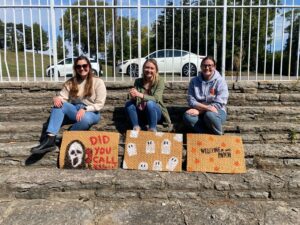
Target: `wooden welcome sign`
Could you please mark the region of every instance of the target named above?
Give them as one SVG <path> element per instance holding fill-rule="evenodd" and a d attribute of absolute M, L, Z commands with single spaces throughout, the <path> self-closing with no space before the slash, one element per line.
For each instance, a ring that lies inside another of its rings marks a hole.
<path fill-rule="evenodd" d="M 124 155 L 123 168 L 126 169 L 148 170 L 161 171 L 182 171 L 182 134 L 167 133 L 161 132 L 154 132 L 140 131 L 128 130 L 126 136 L 125 150 Z"/>
<path fill-rule="evenodd" d="M 221 136 L 214 135 L 200 134 L 187 134 L 187 171 L 197 171 L 219 173 L 245 173 L 246 171 L 244 156 L 244 150 L 242 140 L 239 136 L 229 136 L 225 135 Z"/>
<path fill-rule="evenodd" d="M 59 159 L 59 168 L 76 169 L 82 169 L 86 168 L 99 170 L 106 169 L 116 169 L 118 166 L 118 153 L 119 133 L 108 132 L 90 131 L 67 131 L 63 133 L 62 145 L 61 145 Z"/>

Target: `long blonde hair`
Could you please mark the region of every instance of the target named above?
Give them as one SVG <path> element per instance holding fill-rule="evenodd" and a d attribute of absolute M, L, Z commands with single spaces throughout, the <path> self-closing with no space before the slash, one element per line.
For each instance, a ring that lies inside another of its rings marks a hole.
<path fill-rule="evenodd" d="M 76 58 L 73 65 L 73 69 L 75 76 L 65 82 L 65 86 L 69 86 L 70 88 L 70 93 L 69 91 L 70 98 L 74 98 L 73 99 L 78 97 L 77 95 L 79 90 L 78 89 L 78 85 L 82 80 L 81 76 L 77 73 L 76 68 L 75 68 L 79 60 L 85 60 L 87 63 L 89 67 L 89 71 L 88 75 L 86 79 L 86 83 L 84 88 L 83 97 L 89 97 L 92 95 L 92 91 L 93 79 L 94 75 L 92 71 L 92 67 L 90 62 L 88 58 L 84 56 L 80 56 Z"/>
<path fill-rule="evenodd" d="M 148 62 L 152 63 L 155 67 L 156 71 L 155 76 L 154 76 L 152 81 L 151 83 L 151 87 L 157 84 L 159 79 L 159 74 L 157 61 L 155 59 L 149 58 L 151 59 L 147 59 L 143 65 L 143 81 L 145 84 L 146 80 L 144 72 L 145 68 L 145 67 Z"/>

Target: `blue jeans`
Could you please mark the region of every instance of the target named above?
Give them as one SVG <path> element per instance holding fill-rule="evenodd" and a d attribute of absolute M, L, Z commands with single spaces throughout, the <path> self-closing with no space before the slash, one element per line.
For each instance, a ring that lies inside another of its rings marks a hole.
<path fill-rule="evenodd" d="M 149 125 L 149 129 L 154 130 L 156 130 L 157 123 L 161 120 L 162 113 L 160 108 L 158 104 L 153 101 L 147 101 L 147 103 L 145 109 L 141 111 L 136 105 L 134 101 L 127 101 L 125 105 L 125 109 L 133 127 L 140 126 L 140 127 L 144 127 L 147 122 Z"/>
<path fill-rule="evenodd" d="M 200 133 L 206 133 L 211 134 L 222 135 L 223 134 L 222 125 L 226 120 L 227 115 L 225 111 L 221 110 L 218 110 L 218 113 L 207 111 L 197 116 L 193 116 L 186 113 L 184 113 L 183 119 L 185 124 L 189 125 L 193 128 L 195 132 Z"/>
<path fill-rule="evenodd" d="M 100 120 L 100 113 L 98 112 L 86 112 L 81 120 L 82 121 L 76 121 L 76 115 L 79 110 L 85 106 L 84 104 L 78 104 L 74 105 L 70 103 L 66 102 L 64 102 L 62 107 L 60 108 L 53 107 L 51 111 L 47 132 L 52 134 L 57 135 L 61 127 L 62 126 L 68 124 L 73 124 L 70 128 L 70 130 L 88 130 L 92 125 L 97 124 Z"/>

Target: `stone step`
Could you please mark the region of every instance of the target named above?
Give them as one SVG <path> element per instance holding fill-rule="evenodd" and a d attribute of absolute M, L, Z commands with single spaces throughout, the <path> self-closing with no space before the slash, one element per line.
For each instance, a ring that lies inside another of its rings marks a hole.
<path fill-rule="evenodd" d="M 268 93 L 273 92 L 283 93 L 290 92 L 300 92 L 300 83 L 297 81 L 289 80 L 281 81 L 245 81 L 247 80 L 239 81 L 233 81 L 227 80 L 228 88 L 230 91 L 240 93 L 260 93 L 264 92 Z M 2 82 L 0 85 L 0 93 L 9 93 L 13 90 L 17 90 L 20 92 L 27 92 L 46 91 L 50 90 L 55 91 L 59 91 L 61 88 L 64 82 L 46 82 L 43 81 L 39 82 Z M 105 82 L 106 88 L 109 90 L 116 90 L 114 91 L 123 90 L 127 90 L 131 87 L 135 80 L 129 81 L 125 81 L 111 82 Z M 172 91 L 177 92 L 181 90 L 186 90 L 188 86 L 188 81 L 178 82 L 165 82 L 165 89 Z"/>
<path fill-rule="evenodd" d="M 230 94 L 228 101 L 228 105 L 235 106 L 247 105 L 256 106 L 300 106 L 300 93 L 238 93 L 234 92 Z M 43 92 L 42 91 L 26 92 L 18 92 L 0 93 L 0 106 L 12 106 L 21 105 L 25 106 L 32 105 L 40 105 L 46 107 L 50 107 L 52 103 L 52 98 L 56 95 L 57 91 L 48 90 Z M 127 89 L 125 90 L 108 90 L 107 95 L 106 105 L 110 105 L 123 106 L 127 99 Z M 167 89 L 164 94 L 164 102 L 170 106 L 175 105 L 179 105 L 186 106 L 187 104 L 186 97 L 187 99 L 187 91 L 180 93 L 174 93 Z"/>
<path fill-rule="evenodd" d="M 259 168 L 263 169 L 280 168 L 300 168 L 300 144 L 244 144 L 245 152 L 246 164 L 247 168 Z M 0 165 L 23 166 L 38 166 L 57 167 L 59 148 L 54 151 L 42 156 L 35 155 L 31 155 L 30 149 L 38 144 L 38 142 L 13 142 L 9 143 L 0 143 Z M 119 153 L 118 151 L 119 159 L 119 168 L 120 168 L 124 156 L 124 152 L 125 140 L 122 136 L 119 143 Z M 182 155 L 183 163 L 184 164 L 183 169 L 186 170 L 185 166 L 186 160 L 186 144 L 184 144 L 183 149 Z"/>
<path fill-rule="evenodd" d="M 299 121 L 300 117 L 300 107 L 285 106 L 281 107 L 274 106 L 263 107 L 257 106 L 228 106 L 227 109 L 228 114 L 227 121 L 268 121 L 266 120 L 281 122 L 295 122 Z M 35 121 L 39 120 L 42 122 L 46 120 L 50 114 L 51 107 L 47 106 L 42 106 L 12 106 L 0 107 L 1 112 L 0 117 L 0 122 L 11 121 L 28 121 L 32 120 Z M 127 119 L 125 110 L 123 106 L 110 106 L 106 105 L 101 111 L 101 116 L 107 119 L 116 121 L 121 120 Z M 167 106 L 172 122 L 175 123 L 182 122 L 182 117 L 184 113 L 189 107 L 183 106 Z"/>
<path fill-rule="evenodd" d="M 125 198 L 121 200 L 104 200 L 98 201 L 97 196 L 89 197 L 88 194 L 76 195 L 71 199 L 54 198 L 50 199 L 0 199 L 0 220 L 2 224 L 9 225 L 22 225 L 35 224 L 52 225 L 55 220 L 55 225 L 78 224 L 84 225 L 109 224 L 125 225 L 134 224 L 152 225 L 157 224 L 171 225 L 178 224 L 195 224 L 199 225 L 216 224 L 245 225 L 255 225 L 259 224 L 274 225 L 294 225 L 299 223 L 300 201 L 295 199 L 287 201 L 281 200 L 270 200 L 266 201 L 254 200 L 231 200 L 227 201 L 213 200 L 208 200 L 202 201 L 191 199 L 161 199 L 157 198 L 153 199 L 129 199 Z"/>
<path fill-rule="evenodd" d="M 300 120 L 300 107 L 284 106 L 279 107 L 277 106 L 228 106 L 227 109 L 228 114 L 227 121 L 234 121 L 238 122 L 249 121 L 266 121 L 289 122 L 296 122 Z M 0 122 L 11 121 L 11 122 L 26 121 L 35 121 L 40 120 L 42 124 L 49 117 L 50 111 L 50 106 L 32 105 L 28 106 L 0 106 Z M 101 116 L 105 119 L 108 120 L 119 121 L 123 121 L 127 119 L 126 114 L 123 106 L 118 107 L 111 105 L 105 105 L 101 112 Z M 178 122 L 182 123 L 182 116 L 187 109 L 187 107 L 183 107 L 178 105 L 179 106 L 169 106 L 168 110 L 172 120 Z"/>
<path fill-rule="evenodd" d="M 30 199 L 73 198 L 79 199 L 83 194 L 88 198 L 97 198 L 98 200 L 125 199 L 171 199 L 215 200 L 241 200 L 245 199 L 258 200 L 278 200 L 283 199 L 288 200 L 299 199 L 300 195 L 300 171 L 292 169 L 282 169 L 266 170 L 248 169 L 246 174 L 221 174 L 203 173 L 195 172 L 191 173 L 185 172 L 160 172 L 128 170 L 119 169 L 98 171 L 90 170 L 63 170 L 55 168 L 47 168 L 29 167 L 25 168 L 11 167 L 1 167 L 0 174 L 0 198 L 7 198 Z"/>
<path fill-rule="evenodd" d="M 261 122 L 253 121 L 251 122 L 227 122 L 224 126 L 225 135 L 226 134 L 238 135 L 242 137 L 245 143 L 295 143 L 300 142 L 300 124 L 295 123 L 275 122 Z M 0 122 L 0 142 L 13 142 L 32 141 L 39 140 L 43 125 L 38 121 L 34 121 L 24 122 L 22 121 L 17 123 L 11 122 Z M 127 129 L 131 129 L 126 121 L 119 124 L 113 121 L 104 119 L 98 124 L 93 126 L 90 130 L 111 131 L 125 133 Z M 186 133 L 186 127 L 175 127 L 176 132 L 181 133 Z M 167 128 L 160 125 L 157 130 L 166 132 Z M 70 126 L 66 126 L 60 132 L 64 130 Z"/>

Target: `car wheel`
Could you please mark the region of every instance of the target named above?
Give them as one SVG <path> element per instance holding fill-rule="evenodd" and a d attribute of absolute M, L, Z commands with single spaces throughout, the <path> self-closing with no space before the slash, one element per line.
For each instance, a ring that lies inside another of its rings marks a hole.
<path fill-rule="evenodd" d="M 92 73 L 96 76 L 98 76 L 98 74 L 96 70 L 94 69 L 92 69 Z"/>
<path fill-rule="evenodd" d="M 127 74 L 131 76 L 132 77 L 138 77 L 139 75 L 139 69 L 137 64 L 132 64 L 128 66 L 127 69 Z"/>
<path fill-rule="evenodd" d="M 48 71 L 48 77 L 52 76 L 53 78 L 54 76 L 54 69 L 52 69 Z M 60 73 L 58 70 L 58 77 L 60 77 Z"/>
<path fill-rule="evenodd" d="M 188 63 L 184 65 L 182 69 L 182 75 L 185 76 L 196 76 L 197 74 L 197 70 L 196 66 L 192 63 Z"/>
<path fill-rule="evenodd" d="M 47 74 L 48 78 L 49 77 L 53 76 L 53 74 L 52 70 L 49 70 Z"/>

